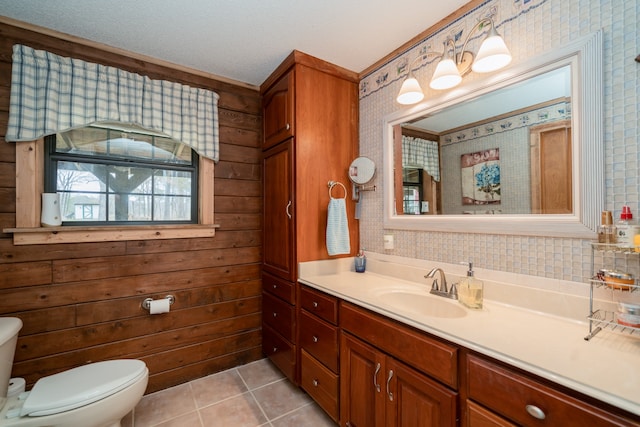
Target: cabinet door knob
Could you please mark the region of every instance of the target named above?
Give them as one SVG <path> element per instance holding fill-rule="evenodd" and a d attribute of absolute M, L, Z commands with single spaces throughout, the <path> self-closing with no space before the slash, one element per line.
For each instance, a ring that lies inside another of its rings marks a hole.
<path fill-rule="evenodd" d="M 378 393 L 380 393 L 381 389 L 380 385 L 377 381 L 377 377 L 379 372 L 381 368 L 381 364 L 379 363 L 377 363 L 373 378 L 373 383 L 375 388 Z"/>
<path fill-rule="evenodd" d="M 273 353 L 276 353 L 278 349 L 277 347 L 273 347 Z"/>
<path fill-rule="evenodd" d="M 314 301 L 312 304 L 314 308 L 318 308 L 318 303 Z"/>
<path fill-rule="evenodd" d="M 287 131 L 290 130 L 290 125 L 288 122 L 285 127 Z"/>
<path fill-rule="evenodd" d="M 277 316 L 277 312 L 273 312 L 273 317 L 276 318 Z"/>
<path fill-rule="evenodd" d="M 316 379 L 315 378 L 312 382 L 312 383 L 314 387 L 318 387 L 319 383 L 320 382 Z"/>
<path fill-rule="evenodd" d="M 313 342 L 316 343 L 318 342 L 318 338 L 317 336 L 313 336 L 312 339 Z"/>
<path fill-rule="evenodd" d="M 534 405 L 526 405 L 525 409 L 531 416 L 537 419 L 542 420 L 546 418 L 546 415 L 543 410 L 538 407 Z"/>
<path fill-rule="evenodd" d="M 389 370 L 388 378 L 386 384 L 387 394 L 390 401 L 393 401 L 394 399 L 393 393 L 390 390 L 390 385 L 391 379 L 392 379 L 394 374 L 393 370 Z"/>
<path fill-rule="evenodd" d="M 277 289 L 277 284 L 273 284 L 273 289 Z"/>

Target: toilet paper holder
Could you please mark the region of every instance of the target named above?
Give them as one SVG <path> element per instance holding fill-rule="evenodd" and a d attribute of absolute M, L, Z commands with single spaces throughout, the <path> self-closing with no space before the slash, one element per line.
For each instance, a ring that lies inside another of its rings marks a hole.
<path fill-rule="evenodd" d="M 150 305 L 153 300 L 153 298 L 147 298 L 143 300 L 142 304 L 142 308 L 147 309 L 145 310 L 150 310 Z M 169 300 L 169 305 L 172 305 L 175 301 L 175 297 L 172 295 L 168 295 L 164 297 L 166 298 L 165 299 Z"/>

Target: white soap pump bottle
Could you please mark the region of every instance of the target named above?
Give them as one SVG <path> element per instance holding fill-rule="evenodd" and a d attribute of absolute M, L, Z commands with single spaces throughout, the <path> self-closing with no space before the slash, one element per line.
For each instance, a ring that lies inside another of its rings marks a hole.
<path fill-rule="evenodd" d="M 468 264 L 467 276 L 458 284 L 458 299 L 460 303 L 469 308 L 474 309 L 483 309 L 483 282 L 475 277 L 474 275 L 472 262 L 461 262 L 461 264 Z"/>

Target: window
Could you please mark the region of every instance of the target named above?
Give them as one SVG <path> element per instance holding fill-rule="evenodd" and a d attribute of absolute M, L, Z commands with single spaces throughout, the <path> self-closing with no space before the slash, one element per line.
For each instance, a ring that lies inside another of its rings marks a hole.
<path fill-rule="evenodd" d="M 403 168 L 403 212 L 406 214 L 413 214 L 420 215 L 421 211 L 422 195 L 422 169 L 415 169 Z"/>
<path fill-rule="evenodd" d="M 45 191 L 59 193 L 63 225 L 187 224 L 198 223 L 198 155 L 190 148 L 165 136 L 135 128 L 111 125 L 109 127 L 89 126 L 49 136 L 45 139 Z"/>

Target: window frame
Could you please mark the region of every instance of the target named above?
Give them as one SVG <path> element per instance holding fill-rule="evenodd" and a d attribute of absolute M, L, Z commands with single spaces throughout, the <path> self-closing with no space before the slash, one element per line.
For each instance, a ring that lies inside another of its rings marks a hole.
<path fill-rule="evenodd" d="M 191 183 L 191 195 L 190 212 L 192 219 L 188 220 L 163 221 L 159 220 L 145 221 L 119 221 L 115 220 L 93 221 L 63 221 L 62 226 L 112 226 L 119 225 L 128 226 L 133 225 L 194 224 L 198 222 L 198 195 L 199 156 L 191 147 L 186 146 L 191 152 L 191 165 L 166 163 L 148 159 L 134 160 L 112 158 L 100 155 L 92 155 L 72 154 L 56 151 L 56 142 L 57 134 L 44 137 L 45 148 L 44 173 L 45 182 L 44 187 L 44 192 L 55 192 L 57 185 L 57 163 L 62 161 L 69 162 L 100 164 L 111 166 L 126 166 L 163 169 L 173 171 L 189 171 L 195 176 Z M 105 193 L 108 197 L 109 193 Z"/>
<path fill-rule="evenodd" d="M 41 195 L 44 190 L 44 161 L 45 151 L 44 137 L 33 141 L 16 143 L 16 227 L 2 230 L 13 235 L 13 242 L 16 245 L 72 243 L 90 242 L 148 240 L 209 237 L 215 236 L 215 230 L 221 226 L 214 222 L 214 160 L 200 156 L 199 160 L 198 189 L 198 224 L 157 225 L 95 226 L 92 227 L 76 226 L 42 227 L 40 223 L 41 209 Z"/>

